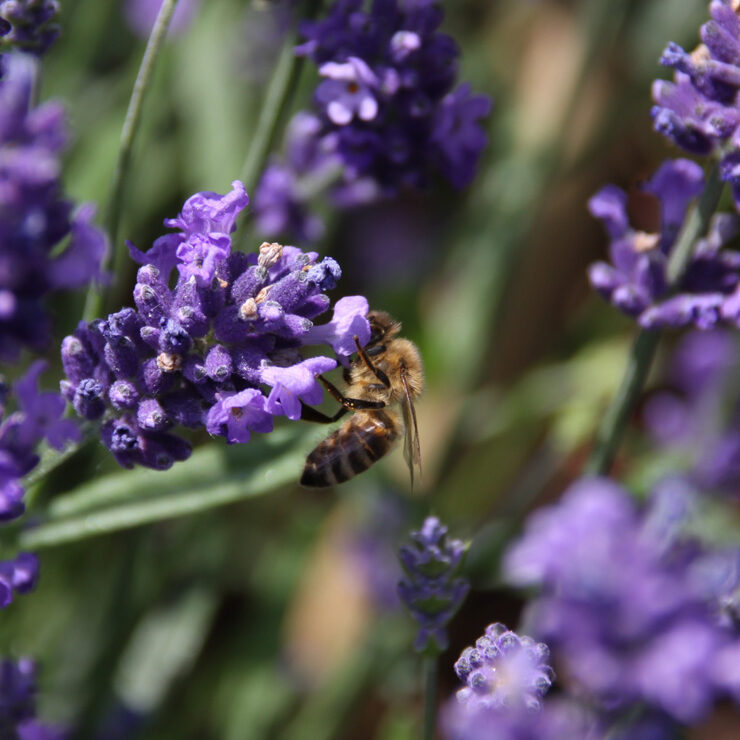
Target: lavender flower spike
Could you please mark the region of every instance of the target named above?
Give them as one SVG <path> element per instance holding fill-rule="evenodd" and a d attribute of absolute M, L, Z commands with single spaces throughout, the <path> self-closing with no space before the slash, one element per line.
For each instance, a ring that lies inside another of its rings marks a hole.
<path fill-rule="evenodd" d="M 657 80 L 653 86 L 654 107 L 652 113 L 655 129 L 689 152 L 705 155 L 718 150 L 721 156 L 720 171 L 722 179 L 732 184 L 736 205 L 740 205 L 740 170 L 737 165 L 740 161 L 740 110 L 737 103 L 740 86 L 740 21 L 735 0 L 713 0 L 709 7 L 711 19 L 701 27 L 701 43 L 689 53 L 673 42 L 668 45 L 661 58 L 661 63 L 675 70 L 674 81 Z"/>
<path fill-rule="evenodd" d="M 459 608 L 469 589 L 469 584 L 462 578 L 456 577 L 460 570 L 467 547 L 462 541 L 447 538 L 447 529 L 437 517 L 429 516 L 419 531 L 411 533 L 412 544 L 403 546 L 399 549 L 399 558 L 406 576 L 398 585 L 399 596 L 419 625 L 419 630 L 415 643 L 415 650 L 435 654 L 444 650 L 448 643 L 446 625 Z"/>
<path fill-rule="evenodd" d="M 247 443 L 253 433 L 270 433 L 275 415 L 299 420 L 303 404 L 319 404 L 323 391 L 316 376 L 337 366 L 334 356 L 302 356 L 304 346 L 322 346 L 342 358 L 354 352 L 354 334 L 364 342 L 369 338 L 366 298 L 353 296 L 338 302 L 332 322 L 315 327 L 314 320 L 332 306 L 325 292 L 334 289 L 342 271 L 334 259 L 265 241 L 254 255 L 232 251 L 231 235 L 238 215 L 250 201 L 241 182 L 235 181 L 227 194 L 200 192 L 188 198 L 179 216 L 164 223 L 178 230 L 157 239 L 146 253 L 129 244 L 130 256 L 141 265 L 133 297 L 137 309 L 125 308 L 101 320 L 79 324 L 77 331 L 62 342 L 62 358 L 67 378 L 61 391 L 83 418 L 103 420 L 100 436 L 122 466 L 142 465 L 162 470 L 190 456 L 190 444 L 178 434 L 177 428 L 205 429 L 212 435 L 226 437 L 228 443 Z M 171 289 L 170 275 L 177 268 L 177 284 Z"/>
<path fill-rule="evenodd" d="M 610 185 L 605 187 L 588 201 L 592 214 L 602 220 L 610 239 L 610 263 L 598 262 L 590 266 L 589 275 L 592 286 L 622 312 L 637 319 L 641 326 L 648 328 L 693 326 L 706 330 L 731 317 L 734 291 L 740 283 L 740 261 L 734 252 L 721 249 L 737 232 L 740 224 L 735 216 L 717 215 L 711 224 L 709 236 L 698 243 L 675 295 L 669 295 L 667 271 L 670 256 L 675 246 L 680 227 L 691 200 L 701 192 L 704 186 L 702 169 L 696 163 L 683 159 L 665 161 L 643 188 L 658 198 L 661 209 L 661 227 L 659 233 L 647 233 L 631 228 L 626 212 L 627 196 L 621 189 Z"/>
<path fill-rule="evenodd" d="M 59 10 L 59 3 L 55 0 L 0 0 L 0 49 L 10 48 L 39 56 L 44 55 L 58 37 L 60 32 L 59 27 L 55 21 Z"/>
<path fill-rule="evenodd" d="M 518 635 L 497 622 L 486 627 L 485 634 L 476 641 L 475 646 L 466 648 L 454 666 L 458 677 L 467 685 L 456 692 L 458 701 L 472 711 L 479 709 L 523 708 L 531 710 L 540 708 L 541 699 L 551 686 L 555 674 L 547 662 L 550 654 L 547 644 L 535 642 L 532 638 Z"/>
<path fill-rule="evenodd" d="M 105 235 L 90 223 L 95 209 L 87 205 L 75 211 L 72 203 L 62 198 L 60 185 L 61 155 L 67 136 L 63 108 L 54 102 L 33 107 L 32 93 L 37 62 L 29 55 L 13 54 L 6 58 L 7 75 L 0 83 L 0 361 L 14 362 L 22 348 L 28 348 L 40 352 L 47 348 L 50 338 L 50 320 L 42 300 L 51 291 L 83 287 L 92 280 L 101 278 L 100 267 L 106 244 Z M 59 255 L 56 248 L 68 237 L 67 247 Z"/>

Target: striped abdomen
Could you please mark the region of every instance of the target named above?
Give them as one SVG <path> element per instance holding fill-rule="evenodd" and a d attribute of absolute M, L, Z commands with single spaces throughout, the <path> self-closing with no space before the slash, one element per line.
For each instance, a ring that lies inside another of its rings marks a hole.
<path fill-rule="evenodd" d="M 384 411 L 357 412 L 344 424 L 323 441 L 308 455 L 301 480 L 301 485 L 313 487 L 324 487 L 343 482 L 367 469 L 390 450 L 399 435 L 398 424 L 392 416 Z"/>

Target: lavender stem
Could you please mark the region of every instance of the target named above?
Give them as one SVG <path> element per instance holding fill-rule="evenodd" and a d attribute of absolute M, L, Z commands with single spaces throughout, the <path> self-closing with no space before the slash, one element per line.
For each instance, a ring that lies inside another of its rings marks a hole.
<path fill-rule="evenodd" d="M 437 686 L 438 654 L 424 657 L 423 669 L 425 685 L 424 690 L 424 725 L 423 736 L 424 740 L 434 740 L 436 726 L 437 706 Z"/>
<path fill-rule="evenodd" d="M 133 144 L 140 124 L 145 96 L 151 85 L 154 68 L 166 35 L 177 0 L 163 0 L 162 4 L 151 32 L 133 88 L 121 134 L 120 145 L 112 183 L 106 221 L 110 244 L 109 259 L 112 255 L 114 275 L 118 275 L 126 252 L 125 247 L 118 244 L 118 232 L 125 199 L 126 188 L 132 157 Z M 102 307 L 102 297 L 98 286 L 93 284 L 88 292 L 84 314 L 86 320 L 92 320 L 100 314 Z"/>

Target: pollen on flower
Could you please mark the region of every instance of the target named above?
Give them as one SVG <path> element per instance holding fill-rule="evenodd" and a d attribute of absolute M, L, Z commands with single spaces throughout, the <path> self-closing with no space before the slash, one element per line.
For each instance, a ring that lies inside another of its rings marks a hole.
<path fill-rule="evenodd" d="M 660 242 L 660 235 L 655 233 L 650 233 L 639 231 L 635 233 L 634 240 L 634 250 L 639 253 L 648 252 L 656 248 Z"/>
<path fill-rule="evenodd" d="M 181 369 L 182 365 L 182 357 L 179 355 L 165 352 L 161 352 L 157 357 L 157 366 L 163 371 L 167 373 L 175 372 Z"/>
<path fill-rule="evenodd" d="M 277 263 L 282 258 L 283 247 L 281 244 L 274 242 L 273 243 L 263 242 L 259 248 L 259 252 L 258 265 L 264 269 L 268 269 Z"/>
<path fill-rule="evenodd" d="M 243 320 L 249 320 L 254 319 L 257 315 L 257 303 L 255 299 L 250 297 L 242 304 L 239 310 L 239 317 Z"/>

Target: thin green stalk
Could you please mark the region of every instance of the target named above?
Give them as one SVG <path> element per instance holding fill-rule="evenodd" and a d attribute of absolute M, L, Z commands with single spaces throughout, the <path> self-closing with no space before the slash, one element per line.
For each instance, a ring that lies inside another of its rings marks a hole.
<path fill-rule="evenodd" d="M 437 684 L 438 662 L 438 655 L 424 657 L 424 676 L 424 723 L 423 736 L 424 740 L 434 740 L 436 728 L 437 706 Z"/>
<path fill-rule="evenodd" d="M 241 178 L 249 193 L 254 190 L 273 143 L 277 123 L 281 117 L 296 83 L 299 69 L 298 60 L 293 51 L 295 39 L 291 36 L 284 44 L 267 90 L 241 173 Z"/>
<path fill-rule="evenodd" d="M 627 366 L 620 386 L 600 425 L 592 452 L 584 470 L 586 474 L 599 475 L 607 473 L 613 461 L 623 436 L 630 416 L 645 384 L 658 344 L 660 334 L 656 331 L 642 330 L 636 337 L 627 360 Z M 706 233 L 710 218 L 717 208 L 723 187 L 716 164 L 707 178 L 707 182 L 701 197 L 686 219 L 667 266 L 667 277 L 671 291 L 676 289 L 690 261 L 696 241 Z"/>
<path fill-rule="evenodd" d="M 145 96 L 151 85 L 155 64 L 161 50 L 177 0 L 164 0 L 161 6 L 147 43 L 146 47 L 132 92 L 122 130 L 117 162 L 115 167 L 106 217 L 106 225 L 110 241 L 109 256 L 112 252 L 114 276 L 118 274 L 125 255 L 125 250 L 118 242 L 118 231 L 123 210 L 134 142 L 140 124 Z M 103 306 L 103 298 L 100 292 L 100 287 L 93 284 L 88 292 L 84 314 L 86 320 L 91 320 L 100 314 Z"/>

